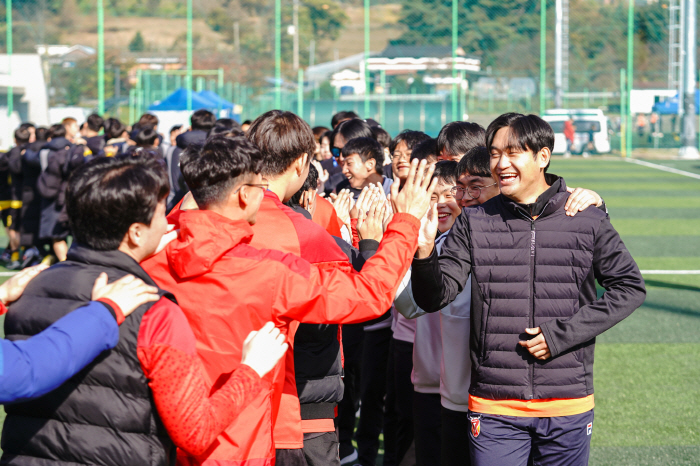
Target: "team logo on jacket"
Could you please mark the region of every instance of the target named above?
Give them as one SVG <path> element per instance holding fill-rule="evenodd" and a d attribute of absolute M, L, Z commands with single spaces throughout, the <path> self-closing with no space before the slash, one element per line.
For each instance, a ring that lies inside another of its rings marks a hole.
<path fill-rule="evenodd" d="M 587 434 L 589 437 L 592 433 L 592 422 L 587 424 Z"/>
<path fill-rule="evenodd" d="M 470 417 L 471 427 L 471 432 L 474 438 L 478 437 L 480 433 L 480 421 L 481 421 L 480 417 L 473 417 L 475 418 Z"/>

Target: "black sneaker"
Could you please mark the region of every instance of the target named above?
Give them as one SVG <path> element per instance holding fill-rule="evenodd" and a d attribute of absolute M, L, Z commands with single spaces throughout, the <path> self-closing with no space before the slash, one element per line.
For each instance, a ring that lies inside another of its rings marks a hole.
<path fill-rule="evenodd" d="M 353 463 L 358 459 L 358 453 L 356 449 L 352 447 L 348 447 L 341 444 L 340 447 L 340 464 L 343 465 Z"/>

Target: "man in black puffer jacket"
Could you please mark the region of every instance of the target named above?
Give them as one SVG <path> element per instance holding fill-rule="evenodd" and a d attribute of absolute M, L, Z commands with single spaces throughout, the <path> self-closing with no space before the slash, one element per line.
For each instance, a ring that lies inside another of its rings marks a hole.
<path fill-rule="evenodd" d="M 6 406 L 7 416 L 2 431 L 2 465 L 55 465 L 98 464 L 108 466 L 163 466 L 176 464 L 176 446 L 193 455 L 200 455 L 263 388 L 262 375 L 270 369 L 285 351 L 283 346 L 267 370 L 242 364 L 222 387 L 212 392 L 196 350 L 194 336 L 185 316 L 170 293 L 159 289 L 160 300 L 140 307 L 122 323 L 116 347 L 103 353 L 82 371 L 55 390 L 40 398 Z M 169 190 L 165 172 L 157 161 L 140 157 L 132 158 L 99 158 L 80 168 L 71 179 L 67 193 L 67 210 L 75 240 L 65 261 L 43 272 L 31 282 L 20 299 L 11 306 L 5 321 L 5 333 L 10 340 L 25 339 L 42 331 L 55 321 L 91 300 L 92 283 L 104 271 L 111 281 L 130 274 L 153 286 L 157 286 L 138 262 L 153 254 L 166 231 L 165 198 Z"/>
<path fill-rule="evenodd" d="M 167 199 L 167 210 L 168 212 L 181 201 L 183 197 L 189 190 L 186 185 L 182 176 L 179 166 L 179 161 L 182 151 L 191 145 L 196 146 L 201 146 L 205 143 L 208 133 L 215 125 L 216 119 L 214 114 L 206 110 L 196 110 L 191 117 L 191 130 L 177 136 L 176 141 L 177 146 L 167 160 L 170 180 L 170 192 Z"/>
<path fill-rule="evenodd" d="M 472 274 L 471 327 L 470 348 L 472 363 L 469 410 L 471 424 L 470 453 L 472 466 L 502 464 L 526 466 L 530 455 L 537 465 L 587 465 L 593 421 L 593 366 L 595 337 L 630 315 L 645 299 L 645 287 L 640 271 L 604 212 L 591 207 L 572 217 L 564 211 L 569 194 L 563 179 L 546 173 L 554 142 L 552 127 L 535 115 L 505 114 L 493 121 L 487 130 L 487 146 L 491 155 L 491 169 L 502 193 L 478 207 L 464 209 L 445 241 L 439 259 L 433 249 L 434 232 L 425 229 L 413 267 L 412 292 L 418 306 L 431 313 L 454 301 Z M 596 281 L 607 291 L 598 299 Z"/>

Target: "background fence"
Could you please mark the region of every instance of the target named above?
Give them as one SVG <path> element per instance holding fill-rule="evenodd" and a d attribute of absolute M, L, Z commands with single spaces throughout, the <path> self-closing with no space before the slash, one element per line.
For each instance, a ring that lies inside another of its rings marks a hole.
<path fill-rule="evenodd" d="M 663 96 L 648 90 L 677 90 L 674 74 L 677 17 L 682 0 L 194 0 L 5 0 L 0 16 L 0 46 L 15 53 L 41 53 L 50 106 L 73 105 L 93 108 L 129 121 L 178 88 L 209 90 L 238 105 L 242 119 L 251 119 L 270 108 L 284 108 L 301 114 L 313 125 L 329 126 L 332 113 L 352 108 L 364 117 L 377 119 L 393 134 L 408 127 L 435 134 L 446 121 L 465 118 L 485 124 L 498 114 L 508 110 L 539 113 L 552 108 L 601 108 L 616 131 L 626 124 L 626 137 L 636 146 L 677 147 L 680 143 L 679 119 L 661 115 L 661 131 L 636 131 L 637 115 Z M 68 46 L 60 49 L 46 46 L 57 44 Z"/>

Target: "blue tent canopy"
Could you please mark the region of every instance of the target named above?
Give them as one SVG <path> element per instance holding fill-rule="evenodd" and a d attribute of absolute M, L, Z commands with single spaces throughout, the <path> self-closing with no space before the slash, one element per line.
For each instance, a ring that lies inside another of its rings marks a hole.
<path fill-rule="evenodd" d="M 234 104 L 224 99 L 217 94 L 211 91 L 207 90 L 202 91 L 197 94 L 215 103 L 215 108 L 228 109 L 234 109 Z"/>
<path fill-rule="evenodd" d="M 653 106 L 653 111 L 659 114 L 678 114 L 679 98 L 677 93 L 675 96 L 671 98 L 664 101 L 658 102 Z M 696 90 L 695 95 L 695 103 L 696 113 L 700 113 L 700 90 Z"/>
<path fill-rule="evenodd" d="M 166 98 L 156 104 L 149 106 L 148 111 L 158 111 L 187 110 L 188 91 L 185 88 L 179 88 Z M 192 110 L 197 110 L 201 109 L 214 110 L 218 108 L 219 104 L 203 96 L 196 92 L 189 91 L 192 92 Z"/>

